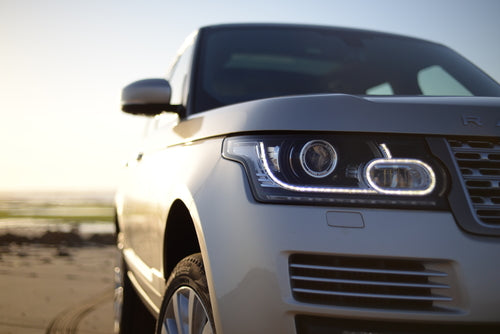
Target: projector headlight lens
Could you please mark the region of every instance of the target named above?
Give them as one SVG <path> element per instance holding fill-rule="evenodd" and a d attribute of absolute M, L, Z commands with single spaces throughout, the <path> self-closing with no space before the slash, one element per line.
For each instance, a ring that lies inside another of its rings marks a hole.
<path fill-rule="evenodd" d="M 322 178 L 331 174 L 337 165 L 337 154 L 333 146 L 329 143 L 323 140 L 313 140 L 306 143 L 301 150 L 300 155 L 300 163 L 305 172 L 309 175 L 316 178 Z"/>

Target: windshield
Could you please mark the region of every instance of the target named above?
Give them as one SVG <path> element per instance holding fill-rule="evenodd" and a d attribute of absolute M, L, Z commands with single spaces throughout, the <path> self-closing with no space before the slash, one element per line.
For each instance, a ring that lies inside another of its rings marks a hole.
<path fill-rule="evenodd" d="M 441 45 L 410 38 L 351 30 L 303 27 L 278 27 L 241 26 L 237 27 L 214 27 L 203 32 L 201 42 L 201 55 L 199 59 L 197 77 L 195 112 L 235 103 L 257 99 L 280 96 L 306 94 L 339 93 L 361 95 L 423 95 L 446 96 L 500 96 L 500 86 L 477 68 L 455 52 Z"/>

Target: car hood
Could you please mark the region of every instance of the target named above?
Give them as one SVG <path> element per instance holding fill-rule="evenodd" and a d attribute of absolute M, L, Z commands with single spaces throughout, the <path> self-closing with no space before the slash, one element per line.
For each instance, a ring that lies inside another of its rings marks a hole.
<path fill-rule="evenodd" d="M 239 133 L 250 133 L 268 131 L 329 131 L 438 135 L 481 136 L 500 136 L 500 97 L 367 97 L 338 94 L 293 96 L 251 101 L 220 108 L 194 115 L 178 123 L 173 129 L 179 140 L 193 140 Z"/>

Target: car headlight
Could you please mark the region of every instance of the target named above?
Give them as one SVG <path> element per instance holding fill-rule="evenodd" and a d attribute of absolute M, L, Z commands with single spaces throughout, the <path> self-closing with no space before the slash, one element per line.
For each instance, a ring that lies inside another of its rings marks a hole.
<path fill-rule="evenodd" d="M 263 202 L 292 202 L 324 204 L 366 205 L 389 205 L 422 206 L 439 208 L 446 204 L 443 198 L 446 186 L 446 176 L 444 170 L 434 157 L 429 154 L 425 140 L 420 138 L 355 135 L 283 135 L 227 137 L 223 143 L 223 158 L 240 162 L 245 166 L 255 198 Z"/>

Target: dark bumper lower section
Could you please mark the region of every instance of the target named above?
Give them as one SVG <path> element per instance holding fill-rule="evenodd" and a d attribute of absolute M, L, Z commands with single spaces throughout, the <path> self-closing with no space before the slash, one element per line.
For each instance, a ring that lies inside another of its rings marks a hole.
<path fill-rule="evenodd" d="M 403 323 L 349 320 L 298 315 L 295 319 L 297 334 L 387 334 L 441 334 L 445 333 L 464 334 L 495 334 L 500 333 L 500 324 L 469 324 L 465 325 L 461 324 L 454 324 L 450 325 L 438 324 Z"/>

